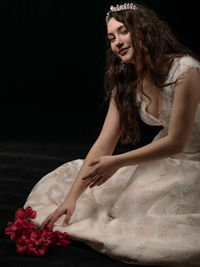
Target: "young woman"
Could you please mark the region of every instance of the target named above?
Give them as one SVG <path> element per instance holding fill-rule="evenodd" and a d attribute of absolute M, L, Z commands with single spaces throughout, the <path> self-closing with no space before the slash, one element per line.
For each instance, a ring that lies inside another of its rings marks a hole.
<path fill-rule="evenodd" d="M 130 3 L 111 8 L 106 17 L 108 46 L 107 47 L 107 69 L 105 75 L 105 82 L 106 98 L 109 102 L 109 107 L 101 133 L 92 147 L 84 161 L 80 159 L 68 162 L 42 178 L 32 190 L 24 206 L 30 206 L 37 211 L 37 223 L 43 227 L 47 225 L 57 230 L 68 232 L 70 237 L 84 242 L 96 250 L 121 261 L 133 264 L 172 266 L 199 266 L 200 258 L 200 103 L 200 65 L 198 57 L 176 40 L 166 23 L 159 19 L 151 9 L 138 4 Z M 145 123 L 152 125 L 160 125 L 164 127 L 150 144 L 123 154 L 112 155 L 119 138 L 124 143 L 136 143 L 141 138 L 138 123 L 138 114 Z"/>

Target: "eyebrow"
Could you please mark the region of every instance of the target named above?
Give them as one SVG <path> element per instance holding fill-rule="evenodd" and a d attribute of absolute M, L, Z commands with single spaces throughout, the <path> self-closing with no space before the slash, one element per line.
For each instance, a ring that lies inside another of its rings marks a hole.
<path fill-rule="evenodd" d="M 121 29 L 122 28 L 126 26 L 124 25 L 122 25 L 118 27 L 117 29 L 118 33 Z M 113 35 L 113 33 L 108 33 L 107 37 L 108 36 Z"/>

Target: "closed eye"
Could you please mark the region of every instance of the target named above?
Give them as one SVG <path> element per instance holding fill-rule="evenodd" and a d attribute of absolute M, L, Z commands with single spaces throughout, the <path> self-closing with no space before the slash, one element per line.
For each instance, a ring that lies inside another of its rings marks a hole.
<path fill-rule="evenodd" d="M 115 37 L 111 38 L 109 38 L 107 39 L 111 42 L 115 40 Z"/>
<path fill-rule="evenodd" d="M 129 33 L 128 32 L 127 28 L 126 30 L 123 30 L 122 33 L 123 34 Z"/>

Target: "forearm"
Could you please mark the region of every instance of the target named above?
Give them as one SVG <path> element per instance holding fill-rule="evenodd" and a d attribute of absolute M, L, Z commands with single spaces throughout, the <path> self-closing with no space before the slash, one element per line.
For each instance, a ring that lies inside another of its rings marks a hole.
<path fill-rule="evenodd" d="M 67 198 L 69 197 L 77 200 L 83 192 L 87 189 L 88 185 L 86 185 L 82 179 L 82 177 L 86 175 L 90 170 L 91 167 L 89 166 L 88 165 L 89 162 L 94 159 L 100 156 L 112 154 L 113 152 L 113 150 L 105 150 L 103 149 L 95 143 L 90 150 L 87 155 L 85 159 L 73 184 L 69 192 L 66 197 Z"/>
<path fill-rule="evenodd" d="M 135 165 L 154 160 L 157 160 L 172 156 L 173 155 L 181 152 L 181 149 L 170 141 L 168 137 L 164 137 L 140 148 L 121 154 L 115 156 L 116 162 L 120 167 Z"/>

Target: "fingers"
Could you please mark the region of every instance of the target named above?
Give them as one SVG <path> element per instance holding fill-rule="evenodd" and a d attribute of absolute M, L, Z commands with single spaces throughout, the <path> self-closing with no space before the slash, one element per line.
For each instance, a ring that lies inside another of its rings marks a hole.
<path fill-rule="evenodd" d="M 59 218 L 60 217 L 64 214 L 57 211 L 55 211 L 49 215 L 44 221 L 41 226 L 41 228 L 45 228 L 47 226 L 51 228 L 53 228 L 54 224 Z"/>
<path fill-rule="evenodd" d="M 94 172 L 92 172 L 86 176 L 81 179 L 84 181 L 89 179 L 93 179 L 98 176 L 99 178 L 99 174 L 97 174 L 97 173 L 93 171 Z"/>
<path fill-rule="evenodd" d="M 92 166 L 100 162 L 99 161 L 98 159 L 95 160 L 91 161 L 88 165 L 88 166 Z"/>
<path fill-rule="evenodd" d="M 41 227 L 42 229 L 45 228 L 48 224 L 50 220 L 53 213 L 52 213 L 42 222 Z"/>
<path fill-rule="evenodd" d="M 106 182 L 108 178 L 104 178 L 101 182 L 97 183 L 97 186 L 99 186 Z"/>
<path fill-rule="evenodd" d="M 54 224 L 58 219 L 58 218 L 62 216 L 59 214 L 54 214 L 51 218 L 48 224 L 49 227 L 52 228 L 53 228 Z"/>
<path fill-rule="evenodd" d="M 82 178 L 83 181 L 89 179 L 93 178 L 96 174 L 95 172 L 94 174 L 94 171 L 90 173 L 86 176 Z"/>
<path fill-rule="evenodd" d="M 98 175 L 93 175 L 95 176 L 88 178 L 85 182 L 84 180 L 85 184 L 85 185 L 89 186 L 89 185 L 94 183 L 98 180 L 102 178 L 101 174 L 100 176 Z"/>
<path fill-rule="evenodd" d="M 95 176 L 91 177 L 91 182 L 94 182 L 103 177 L 100 175 L 93 175 Z"/>
<path fill-rule="evenodd" d="M 63 225 L 64 227 L 68 225 L 70 219 L 72 214 L 69 212 L 68 211 L 63 222 Z"/>
<path fill-rule="evenodd" d="M 101 176 L 100 176 L 93 182 L 92 183 L 90 186 L 90 188 L 95 187 L 93 186 L 98 185 L 102 184 L 105 178 L 104 178 Z"/>
<path fill-rule="evenodd" d="M 92 174 L 90 174 L 82 178 L 83 182 L 84 181 L 88 179 L 90 179 Z"/>
<path fill-rule="evenodd" d="M 90 173 L 89 173 L 85 176 L 81 179 L 84 180 L 85 180 L 90 178 L 96 175 L 98 171 L 98 168 L 96 168 L 92 170 L 91 169 Z M 98 163 L 99 163 L 100 160 L 98 159 L 96 159 L 92 161 L 87 165 L 89 166 L 93 166 Z"/>

